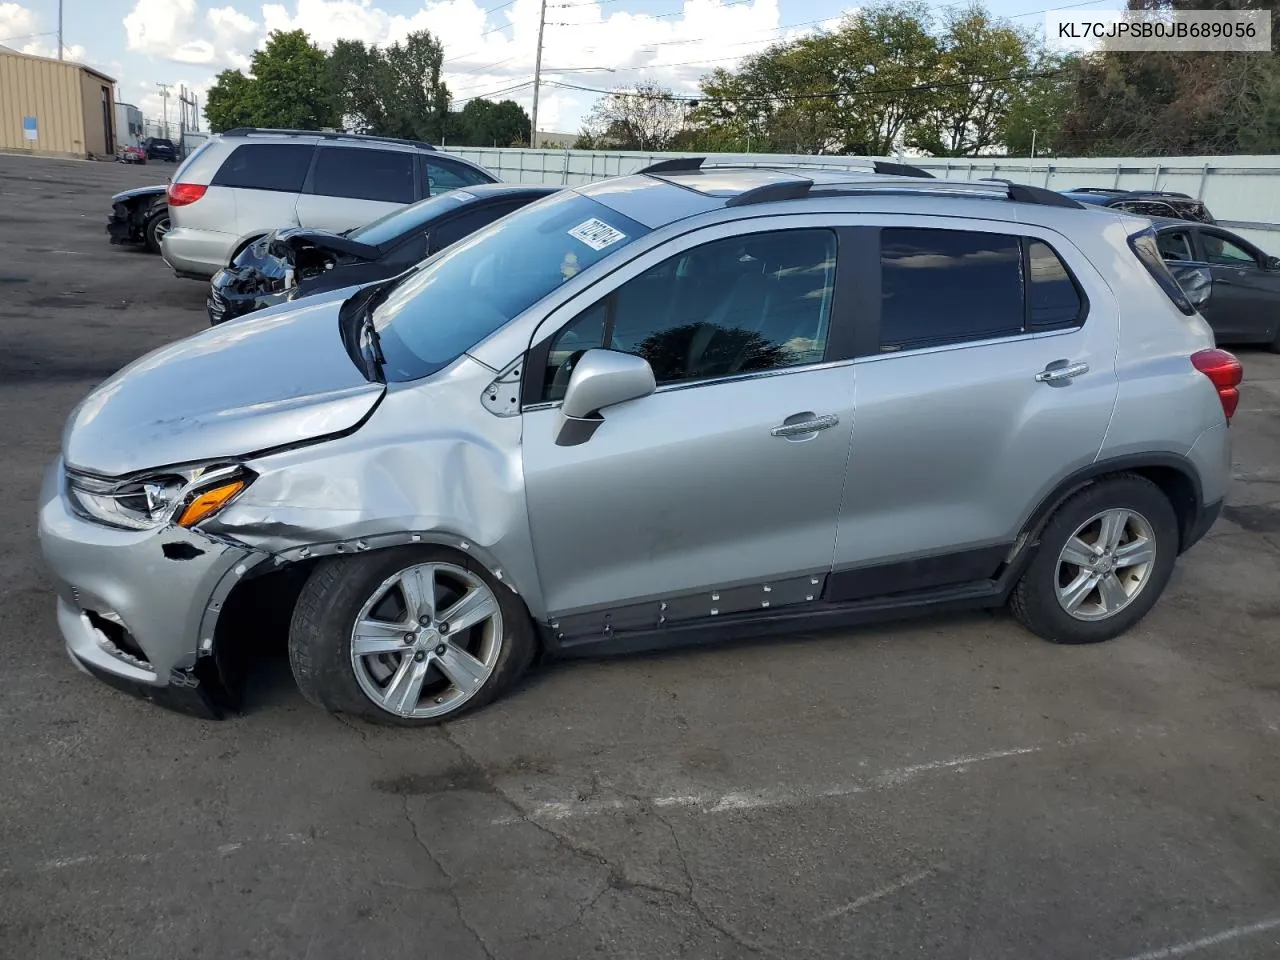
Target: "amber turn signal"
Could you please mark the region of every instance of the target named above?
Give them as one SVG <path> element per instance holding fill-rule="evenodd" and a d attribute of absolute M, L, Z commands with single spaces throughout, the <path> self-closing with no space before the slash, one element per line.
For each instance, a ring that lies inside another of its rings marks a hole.
<path fill-rule="evenodd" d="M 184 508 L 177 522 L 180 527 L 189 528 L 217 512 L 245 488 L 246 483 L 242 478 L 213 488 L 200 494 Z"/>

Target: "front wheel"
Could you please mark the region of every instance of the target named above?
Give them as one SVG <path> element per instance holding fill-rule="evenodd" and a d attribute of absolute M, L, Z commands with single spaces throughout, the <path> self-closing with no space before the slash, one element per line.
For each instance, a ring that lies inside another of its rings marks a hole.
<path fill-rule="evenodd" d="M 1135 625 L 1150 611 L 1168 583 L 1180 545 L 1177 517 L 1167 497 L 1155 484 L 1139 476 L 1126 474 L 1104 479 L 1075 494 L 1057 509 L 1043 530 L 1037 552 L 1009 599 L 1011 612 L 1027 628 L 1048 641 L 1071 644 L 1091 643 L 1111 639 Z"/>
<path fill-rule="evenodd" d="M 313 571 L 297 602 L 290 629 L 289 647 L 292 672 L 305 698 L 328 711 L 359 715 L 374 721 L 403 725 L 425 725 L 441 722 L 488 703 L 518 679 L 534 658 L 535 642 L 532 624 L 520 600 L 471 558 L 442 548 L 404 548 L 324 561 Z"/>
<path fill-rule="evenodd" d="M 161 244 L 164 237 L 170 230 L 170 217 L 167 211 L 153 215 L 147 220 L 144 230 L 145 243 L 149 251 L 158 255 L 161 251 Z"/>

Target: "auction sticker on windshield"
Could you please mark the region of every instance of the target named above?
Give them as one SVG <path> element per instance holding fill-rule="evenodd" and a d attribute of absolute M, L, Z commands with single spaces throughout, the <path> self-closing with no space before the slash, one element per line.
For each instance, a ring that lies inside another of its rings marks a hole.
<path fill-rule="evenodd" d="M 579 240 L 594 250 L 600 251 L 626 238 L 625 234 L 615 229 L 608 224 L 596 218 L 591 218 L 572 228 L 568 231 L 569 235 Z"/>

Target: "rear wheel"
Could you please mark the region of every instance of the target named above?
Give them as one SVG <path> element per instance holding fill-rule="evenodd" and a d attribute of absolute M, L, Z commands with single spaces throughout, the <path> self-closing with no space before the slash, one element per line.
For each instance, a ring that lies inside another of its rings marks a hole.
<path fill-rule="evenodd" d="M 1151 610 L 1169 581 L 1179 546 L 1178 519 L 1168 499 L 1156 485 L 1137 475 L 1121 475 L 1100 481 L 1071 497 L 1055 512 L 1043 530 L 1037 553 L 1010 597 L 1010 610 L 1024 626 L 1049 641 L 1073 644 L 1098 642 L 1113 638 L 1136 624 Z"/>
<path fill-rule="evenodd" d="M 471 558 L 441 548 L 405 549 L 327 560 L 315 569 L 298 599 L 290 629 L 289 650 L 294 676 L 305 698 L 328 711 L 360 715 L 375 721 L 403 725 L 432 725 L 488 703 L 513 683 L 531 663 L 536 646 L 531 622 L 519 599 Z"/>
<path fill-rule="evenodd" d="M 144 228 L 144 237 L 147 248 L 153 253 L 159 254 L 161 250 L 161 243 L 165 235 L 169 232 L 171 224 L 169 213 L 165 210 L 154 214 L 148 219 Z"/>

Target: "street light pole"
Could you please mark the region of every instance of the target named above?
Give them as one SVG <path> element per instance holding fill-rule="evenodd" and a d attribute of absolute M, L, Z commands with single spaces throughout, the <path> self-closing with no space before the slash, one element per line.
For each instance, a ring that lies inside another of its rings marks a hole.
<path fill-rule="evenodd" d="M 531 119 L 531 131 L 530 144 L 535 150 L 538 146 L 538 113 L 541 67 L 546 9 L 546 0 L 541 0 L 541 7 L 535 61 L 535 70 Z"/>
<path fill-rule="evenodd" d="M 64 56 L 63 51 L 64 47 L 63 38 L 63 0 L 58 0 L 57 43 L 58 41 L 58 60 L 63 60 Z"/>
<path fill-rule="evenodd" d="M 160 90 L 163 105 L 162 110 L 164 138 L 169 139 L 169 131 L 167 117 L 167 105 L 169 94 L 170 84 L 158 82 L 156 85 Z"/>

